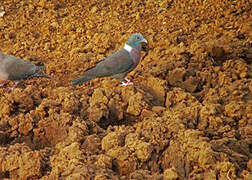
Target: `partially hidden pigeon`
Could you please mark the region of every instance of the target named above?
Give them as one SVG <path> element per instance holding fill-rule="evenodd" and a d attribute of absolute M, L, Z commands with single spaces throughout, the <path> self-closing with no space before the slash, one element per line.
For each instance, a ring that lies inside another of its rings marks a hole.
<path fill-rule="evenodd" d="M 53 80 L 53 78 L 52 77 L 48 75 L 43 73 L 41 68 L 40 67 L 33 64 L 32 63 L 19 58 L 11 55 L 7 55 L 0 52 L 0 87 L 4 86 L 5 83 L 6 85 L 6 81 L 9 80 L 15 81 L 15 82 L 14 86 L 9 90 L 13 90 L 18 84 L 22 79 L 25 79 L 33 77 L 44 77 Z"/>
<path fill-rule="evenodd" d="M 135 69 L 138 64 L 140 60 L 141 52 L 141 47 L 142 49 L 141 43 L 147 43 L 147 40 L 139 33 L 135 33 L 129 37 L 123 48 L 116 52 L 99 62 L 93 67 L 84 72 L 82 76 L 72 81 L 72 84 L 75 85 L 81 84 L 85 82 L 89 81 L 95 78 L 102 77 L 110 77 L 118 79 L 122 81 L 122 85 L 125 86 L 133 84 L 132 82 L 126 78 L 125 78 L 128 73 Z"/>

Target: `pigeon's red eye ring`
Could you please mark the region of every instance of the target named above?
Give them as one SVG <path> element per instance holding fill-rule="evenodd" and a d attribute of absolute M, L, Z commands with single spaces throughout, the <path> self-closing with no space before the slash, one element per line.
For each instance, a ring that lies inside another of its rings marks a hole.
<path fill-rule="evenodd" d="M 139 40 L 141 38 L 138 36 L 136 36 L 136 39 Z"/>

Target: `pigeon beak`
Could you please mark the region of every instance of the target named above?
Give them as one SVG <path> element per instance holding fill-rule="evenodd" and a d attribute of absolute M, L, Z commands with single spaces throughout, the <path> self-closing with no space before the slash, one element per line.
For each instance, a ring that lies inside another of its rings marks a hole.
<path fill-rule="evenodd" d="M 147 40 L 146 39 L 142 39 L 141 42 L 143 42 L 147 44 Z"/>

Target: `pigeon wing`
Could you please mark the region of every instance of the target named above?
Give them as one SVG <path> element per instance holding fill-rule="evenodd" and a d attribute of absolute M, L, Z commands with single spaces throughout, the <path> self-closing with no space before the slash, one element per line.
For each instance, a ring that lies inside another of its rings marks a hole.
<path fill-rule="evenodd" d="M 111 76 L 122 73 L 125 73 L 131 69 L 134 64 L 133 60 L 127 50 L 122 49 L 114 53 L 102 61 L 97 64 L 94 69 L 97 71 L 97 77 Z"/>

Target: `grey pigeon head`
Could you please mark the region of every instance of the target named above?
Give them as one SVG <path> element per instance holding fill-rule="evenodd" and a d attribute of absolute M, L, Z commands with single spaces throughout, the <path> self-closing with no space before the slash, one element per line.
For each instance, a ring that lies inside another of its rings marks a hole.
<path fill-rule="evenodd" d="M 126 43 L 127 44 L 130 46 L 134 48 L 136 48 L 142 45 L 141 44 L 142 42 L 147 43 L 147 42 L 146 38 L 145 40 L 142 34 L 138 33 L 135 33 L 131 35 L 128 39 Z"/>

